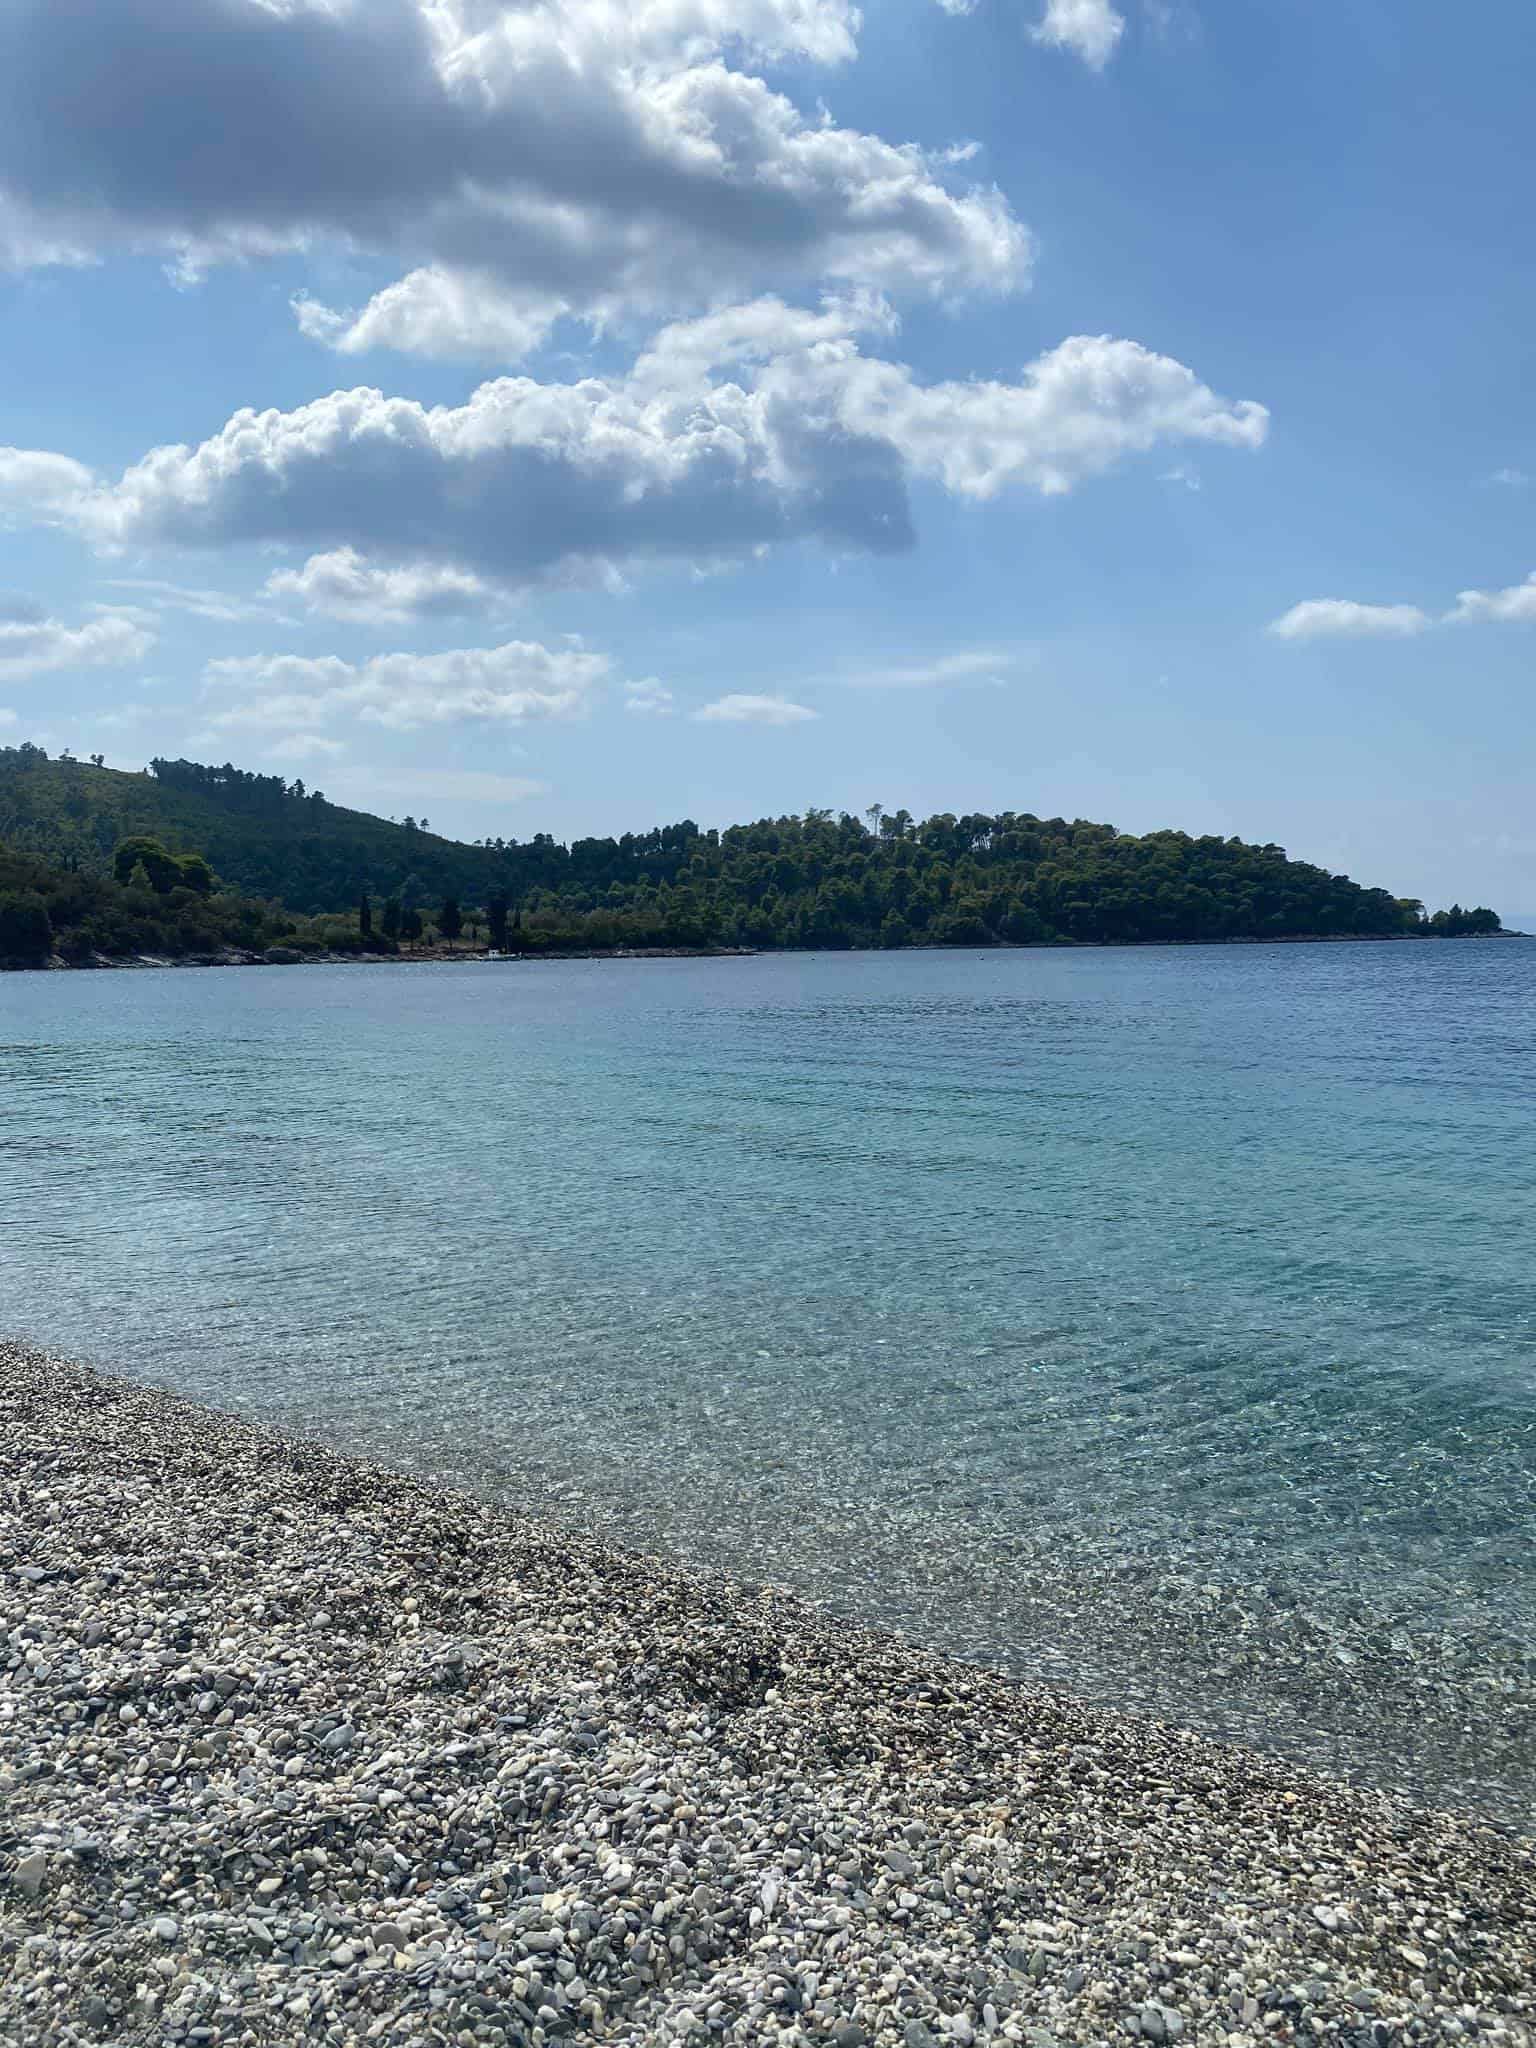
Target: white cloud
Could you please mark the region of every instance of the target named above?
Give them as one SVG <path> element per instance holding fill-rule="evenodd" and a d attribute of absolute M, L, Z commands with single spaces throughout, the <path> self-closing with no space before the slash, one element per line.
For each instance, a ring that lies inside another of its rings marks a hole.
<path fill-rule="evenodd" d="M 674 694 L 653 677 L 625 683 L 625 710 L 631 713 L 644 716 L 671 716 L 674 708 Z"/>
<path fill-rule="evenodd" d="M 275 571 L 264 586 L 272 597 L 297 599 L 311 612 L 363 623 L 395 623 L 469 615 L 490 609 L 502 594 L 475 573 L 446 563 L 410 562 L 389 568 L 369 561 L 348 545 L 310 557 L 300 569 Z"/>
<path fill-rule="evenodd" d="M 1425 631 L 1432 623 L 1427 613 L 1412 604 L 1375 605 L 1340 599 L 1319 599 L 1300 602 L 1267 628 L 1277 638 L 1297 640 L 1328 636 L 1359 637 L 1409 637 Z"/>
<path fill-rule="evenodd" d="M 139 614 L 127 609 L 109 610 L 82 625 L 72 627 L 12 601 L 10 617 L 0 611 L 0 676 L 15 679 L 78 668 L 123 665 L 140 659 L 155 645 L 155 636 Z M 23 610 L 32 616 L 14 616 Z"/>
<path fill-rule="evenodd" d="M 1519 489 L 1527 487 L 1531 480 L 1530 475 L 1525 471 L 1517 467 L 1504 467 L 1492 472 L 1488 479 L 1490 483 L 1510 488 Z"/>
<path fill-rule="evenodd" d="M 367 388 L 331 394 L 293 412 L 239 412 L 208 442 L 154 449 L 112 485 L 80 471 L 67 516 L 103 545 L 282 543 L 360 550 L 387 563 L 446 562 L 509 586 L 595 578 L 647 559 L 726 563 L 780 542 L 816 538 L 836 548 L 894 552 L 913 542 L 908 483 L 928 478 L 956 494 L 984 500 L 1010 484 L 1054 495 L 1164 444 L 1206 443 L 1253 451 L 1264 443 L 1269 415 L 1257 402 L 1222 400 L 1182 364 L 1125 339 L 1074 336 L 1024 368 L 1019 380 L 921 383 L 906 365 L 861 353 L 859 331 L 890 332 L 889 308 L 866 295 L 807 313 L 770 298 L 662 329 L 626 376 L 552 385 L 512 376 L 482 384 L 462 407 L 428 407 Z M 17 475 L 40 477 L 43 517 L 65 518 L 55 458 L 5 450 Z"/>
<path fill-rule="evenodd" d="M 787 726 L 815 719 L 818 715 L 815 711 L 777 696 L 746 693 L 731 693 L 711 702 L 692 714 L 696 721 L 718 723 L 739 723 L 775 726 Z"/>
<path fill-rule="evenodd" d="M 342 354 L 360 354 L 377 347 L 437 358 L 516 363 L 543 343 L 557 319 L 573 309 L 562 297 L 510 293 L 484 272 L 456 272 L 436 266 L 417 270 L 373 296 L 359 312 L 338 312 L 303 294 L 292 302 L 301 332 Z"/>
<path fill-rule="evenodd" d="M 1459 592 L 1455 608 L 1445 615 L 1447 623 L 1536 623 L 1536 571 L 1522 583 L 1491 592 L 1468 590 Z"/>
<path fill-rule="evenodd" d="M 218 590 L 189 588 L 159 579 L 139 578 L 109 578 L 110 587 L 138 592 L 153 609 L 179 610 L 213 623 L 284 623 L 270 606 L 233 597 Z"/>
<path fill-rule="evenodd" d="M 845 675 L 841 680 L 849 687 L 876 689 L 918 689 L 983 680 L 1001 680 L 1003 674 L 1016 665 L 1018 657 L 1010 653 L 985 649 L 958 652 L 924 663 L 863 670 Z"/>
<path fill-rule="evenodd" d="M 495 648 L 453 650 L 434 654 L 391 653 L 354 664 L 335 656 L 258 655 L 213 661 L 204 669 L 205 680 L 214 690 L 239 690 L 241 700 L 213 717 L 215 729 L 311 729 L 345 714 L 401 731 L 433 724 L 485 721 L 507 724 L 580 716 L 592 690 L 609 673 L 609 659 L 574 646 L 553 650 L 533 642 L 511 642 Z"/>
<path fill-rule="evenodd" d="M 94 486 L 93 474 L 83 465 L 63 455 L 0 446 L 0 525 L 22 521 L 46 523 L 69 519 Z"/>
<path fill-rule="evenodd" d="M 0 729 L 12 727 L 18 723 L 18 717 L 14 710 L 7 708 L 0 708 Z"/>
<path fill-rule="evenodd" d="M 1455 607 L 1435 618 L 1418 606 L 1403 604 L 1388 606 L 1362 604 L 1347 600 L 1312 600 L 1298 605 L 1270 625 L 1269 632 L 1285 639 L 1303 639 L 1328 635 L 1405 637 L 1419 634 L 1435 626 L 1474 623 L 1536 623 L 1536 571 L 1522 583 L 1494 591 L 1466 590 L 1459 593 Z"/>
<path fill-rule="evenodd" d="M 0 275 L 41 267 L 84 267 L 94 261 L 88 251 L 47 230 L 32 215 L 29 209 L 17 203 L 0 188 Z"/>
<path fill-rule="evenodd" d="M 159 248 L 186 278 L 219 259 L 284 250 L 339 250 L 402 265 L 410 275 L 354 319 L 318 308 L 301 317 L 332 346 L 474 347 L 535 329 L 555 304 L 601 320 L 620 310 L 660 313 L 775 284 L 799 289 L 833 279 L 919 292 L 1015 289 L 1028 269 L 1029 239 L 995 188 L 954 186 L 941 153 L 886 141 L 804 112 L 747 66 L 783 59 L 834 66 L 852 57 L 860 17 L 849 0 L 546 0 L 536 5 L 487 0 L 114 0 L 107 6 L 11 0 L 0 10 L 0 259 L 71 260 L 105 247 Z"/>
<path fill-rule="evenodd" d="M 1202 487 L 1202 481 L 1199 473 L 1191 464 L 1179 464 L 1161 474 L 1160 480 L 1168 483 L 1181 485 L 1192 493 L 1198 493 Z"/>
<path fill-rule="evenodd" d="M 1048 0 L 1045 15 L 1031 33 L 1033 39 L 1049 46 L 1071 50 L 1093 69 L 1102 70 L 1113 55 L 1125 28 L 1125 19 L 1108 0 Z"/>

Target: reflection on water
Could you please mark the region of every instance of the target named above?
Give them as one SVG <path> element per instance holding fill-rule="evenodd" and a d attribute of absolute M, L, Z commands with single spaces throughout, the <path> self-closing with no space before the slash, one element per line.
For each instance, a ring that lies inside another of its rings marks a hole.
<path fill-rule="evenodd" d="M 1026 1674 L 1273 1744 L 1419 1795 L 1521 1816 L 1536 1781 L 1532 1197 L 1536 944 L 1437 944 L 30 976 L 0 977 L 0 1323 L 224 1404 L 244 1406 L 653 1544 L 771 1578 Z"/>

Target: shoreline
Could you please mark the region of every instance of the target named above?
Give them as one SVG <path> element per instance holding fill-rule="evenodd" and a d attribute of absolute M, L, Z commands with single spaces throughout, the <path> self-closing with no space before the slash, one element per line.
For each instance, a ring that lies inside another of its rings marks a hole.
<path fill-rule="evenodd" d="M 26 966 L 0 961 L 0 973 L 139 971 L 249 966 L 349 965 L 354 966 L 469 964 L 526 966 L 567 961 L 615 961 L 781 957 L 828 957 L 886 951 L 938 954 L 1155 950 L 1185 950 L 1204 947 L 1242 947 L 1422 943 L 1452 943 L 1441 934 L 1405 932 L 1384 934 L 1309 934 L 1193 940 L 1062 941 L 1022 945 L 1004 942 L 986 947 L 906 946 L 899 948 L 710 947 L 578 948 L 519 953 L 421 951 L 396 954 L 335 952 L 304 954 L 283 946 L 260 952 L 228 949 L 216 954 L 180 956 L 141 955 L 121 956 L 96 955 L 80 960 L 54 955 L 43 965 Z M 1456 934 L 1455 939 L 1479 942 L 1536 939 L 1536 934 L 1510 930 Z"/>
<path fill-rule="evenodd" d="M 1536 1840 L 1484 1822 L 1415 1810 L 1262 1755 L 1093 1707 L 820 1615 L 794 1597 L 623 1551 L 14 1343 L 0 1348 L 0 1828 L 0 2041 L 410 2042 L 767 2041 L 875 2048 L 965 2048 L 992 2038 L 1043 2048 L 1118 2040 L 1331 2041 L 1371 2048 L 1412 2040 L 1536 2042 Z"/>

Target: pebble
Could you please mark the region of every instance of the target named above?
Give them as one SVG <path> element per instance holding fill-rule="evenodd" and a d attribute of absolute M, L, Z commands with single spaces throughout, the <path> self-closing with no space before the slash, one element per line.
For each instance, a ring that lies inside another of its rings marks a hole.
<path fill-rule="evenodd" d="M 1114 2039 L 1245 2048 L 1290 2041 L 1340 2048 L 1536 2048 L 1536 1877 L 1530 1836 L 1408 1806 L 1164 1724 L 1118 1716 L 818 1615 L 795 1599 L 620 1551 L 10 1344 L 0 1346 L 0 2040 L 38 2048 L 255 2048 L 304 2040 L 325 2048 L 905 2048 L 1097 2048 Z"/>

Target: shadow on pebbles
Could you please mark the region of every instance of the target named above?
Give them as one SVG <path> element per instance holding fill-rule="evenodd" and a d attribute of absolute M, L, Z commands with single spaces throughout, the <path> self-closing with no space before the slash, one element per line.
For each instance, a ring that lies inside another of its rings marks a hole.
<path fill-rule="evenodd" d="M 896 2045 L 1324 2041 L 1383 2048 L 1406 2041 L 1536 2042 L 1536 1880 L 1529 1838 L 1391 1802 L 1159 1724 L 1114 1717 L 879 1636 L 828 1625 L 797 1601 L 627 1555 L 22 1348 L 0 1345 L 0 2041 L 17 2044 L 731 2042 Z"/>

